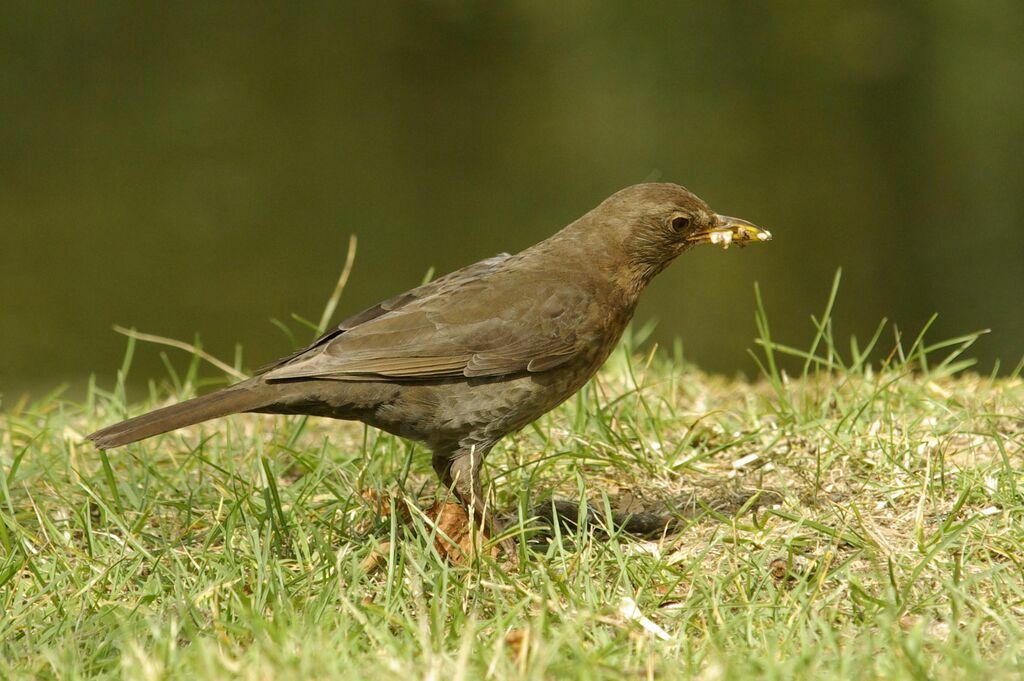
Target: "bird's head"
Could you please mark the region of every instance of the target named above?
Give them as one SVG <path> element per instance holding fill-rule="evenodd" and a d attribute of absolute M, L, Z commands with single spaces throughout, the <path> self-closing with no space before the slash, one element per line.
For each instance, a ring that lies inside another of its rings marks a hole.
<path fill-rule="evenodd" d="M 682 252 L 699 244 L 715 244 L 723 247 L 770 240 L 771 233 L 744 220 L 717 214 L 701 199 L 683 187 L 669 183 L 646 183 L 627 187 L 614 194 L 585 216 L 590 231 L 597 231 L 603 247 L 616 253 L 616 260 L 626 265 L 639 282 L 645 283 L 669 264 Z"/>

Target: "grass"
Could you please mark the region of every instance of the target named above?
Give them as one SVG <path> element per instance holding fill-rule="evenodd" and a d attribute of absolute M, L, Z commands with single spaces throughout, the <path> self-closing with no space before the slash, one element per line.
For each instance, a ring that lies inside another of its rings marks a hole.
<path fill-rule="evenodd" d="M 453 565 L 438 555 L 422 507 L 438 492 L 424 451 L 358 424 L 247 415 L 209 423 L 104 454 L 82 445 L 81 436 L 104 423 L 204 388 L 199 360 L 151 388 L 145 403 L 127 404 L 124 383 L 132 354 L 111 391 L 92 384 L 82 404 L 52 396 L 7 406 L 0 418 L 0 678 L 480 679 L 485 678 L 913 679 L 1024 678 L 1024 387 L 1019 366 L 1003 375 L 973 373 L 966 353 L 979 334 L 939 342 L 893 335 L 883 322 L 865 343 L 838 344 L 831 327 L 838 277 L 823 314 L 812 320 L 810 341 L 797 347 L 774 339 L 758 293 L 755 357 L 762 375 L 753 381 L 706 375 L 674 353 L 635 353 L 639 338 L 629 336 L 596 379 L 565 405 L 500 445 L 487 461 L 498 508 L 523 508 L 549 494 L 589 498 L 601 512 L 670 506 L 689 510 L 683 531 L 654 541 L 584 531 L 535 545 L 518 572 L 482 557 L 473 565 Z M 408 521 L 380 502 L 409 508 Z"/>

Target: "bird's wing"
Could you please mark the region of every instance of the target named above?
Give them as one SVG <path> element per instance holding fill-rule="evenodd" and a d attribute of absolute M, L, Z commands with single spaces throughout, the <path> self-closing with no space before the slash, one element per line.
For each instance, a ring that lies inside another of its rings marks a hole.
<path fill-rule="evenodd" d="M 428 380 L 446 378 L 493 377 L 519 373 L 544 371 L 564 363 L 589 344 L 581 325 L 594 303 L 581 284 L 563 273 L 537 273 L 499 266 L 475 277 L 449 281 L 425 295 L 409 300 L 396 309 L 377 314 L 329 338 L 264 376 L 269 381 L 311 378 L 346 380 Z"/>
<path fill-rule="evenodd" d="M 501 253 L 496 256 L 482 260 L 449 273 L 420 286 L 385 300 L 344 319 L 336 326 L 328 330 L 309 345 L 256 370 L 257 375 L 265 374 L 286 365 L 324 345 L 343 333 L 381 316 L 400 309 L 412 302 L 434 296 L 442 296 L 467 284 L 489 275 L 511 257 L 509 253 Z"/>

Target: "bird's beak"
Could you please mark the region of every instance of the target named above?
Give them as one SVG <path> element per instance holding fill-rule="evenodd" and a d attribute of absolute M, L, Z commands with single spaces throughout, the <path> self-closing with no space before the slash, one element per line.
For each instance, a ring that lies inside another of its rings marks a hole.
<path fill-rule="evenodd" d="M 687 242 L 694 244 L 708 243 L 720 245 L 726 250 L 733 243 L 744 245 L 749 242 L 756 242 L 772 240 L 772 236 L 770 232 L 742 219 L 721 215 L 716 215 L 716 225 L 709 229 L 693 233 L 687 237 Z"/>

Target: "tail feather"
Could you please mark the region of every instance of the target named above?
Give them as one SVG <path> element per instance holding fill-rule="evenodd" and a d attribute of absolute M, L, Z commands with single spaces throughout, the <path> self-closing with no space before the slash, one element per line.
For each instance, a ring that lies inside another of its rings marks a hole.
<path fill-rule="evenodd" d="M 268 399 L 261 389 L 234 386 L 223 390 L 152 411 L 107 427 L 88 435 L 87 439 L 93 442 L 100 449 L 114 448 L 197 423 L 235 413 L 252 410 L 267 406 Z"/>

